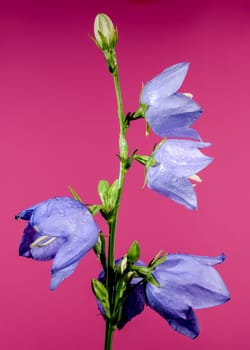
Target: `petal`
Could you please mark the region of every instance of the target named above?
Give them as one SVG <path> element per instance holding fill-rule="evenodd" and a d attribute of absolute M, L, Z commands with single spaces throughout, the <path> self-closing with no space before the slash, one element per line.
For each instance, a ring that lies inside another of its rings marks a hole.
<path fill-rule="evenodd" d="M 30 207 L 32 208 L 28 208 L 22 211 L 15 216 L 16 219 L 21 219 L 29 221 L 31 217 L 34 210 L 34 207 Z"/>
<path fill-rule="evenodd" d="M 33 242 L 35 240 L 39 237 L 40 234 L 36 231 L 35 232 L 34 228 L 29 224 L 28 223 L 24 230 L 23 234 L 19 248 L 19 255 L 22 256 L 32 258 L 32 256 L 30 246 Z"/>
<path fill-rule="evenodd" d="M 74 271 L 78 264 L 78 261 L 62 269 L 57 271 L 53 271 L 52 274 L 50 285 L 50 289 L 53 290 L 55 290 L 63 280 L 71 275 Z"/>
<path fill-rule="evenodd" d="M 153 105 L 160 95 L 163 98 L 168 96 L 172 94 L 177 91 L 180 87 L 187 73 L 189 66 L 188 62 L 184 62 L 172 66 L 166 69 L 150 81 L 145 85 L 142 91 L 141 98 L 140 100 L 141 104 Z"/>
<path fill-rule="evenodd" d="M 34 227 L 38 227 L 40 231 L 44 234 L 53 236 L 58 237 L 68 237 L 75 233 L 80 224 L 84 224 L 86 218 L 87 222 L 91 216 L 92 217 L 87 208 L 80 202 L 68 197 L 56 197 L 43 202 L 37 205 L 32 215 L 30 220 L 30 224 Z M 95 221 L 92 219 L 93 223 Z"/>
<path fill-rule="evenodd" d="M 98 226 L 92 224 L 93 222 L 88 223 L 85 221 L 84 225 L 80 224 L 80 227 L 77 226 L 75 230 L 73 239 L 71 238 L 62 245 L 58 251 L 54 259 L 52 269 L 52 274 L 60 270 L 79 261 L 89 250 L 91 250 L 97 241 L 99 232 Z"/>
<path fill-rule="evenodd" d="M 151 307 L 169 321 L 170 325 L 178 331 L 186 335 L 191 336 L 183 330 L 183 326 L 194 331 L 193 336 L 198 336 L 198 329 L 194 329 L 195 320 L 192 308 L 205 308 L 222 304 L 229 300 L 229 293 L 223 281 L 217 271 L 210 265 L 218 263 L 224 260 L 224 255 L 214 258 L 195 256 L 184 254 L 169 254 L 165 262 L 159 265 L 154 269 L 153 274 L 156 279 L 160 283 L 161 287 L 156 287 L 149 283 L 146 285 L 146 293 L 149 306 Z"/>
<path fill-rule="evenodd" d="M 173 200 L 178 203 L 183 205 L 189 209 L 197 209 L 197 200 L 195 191 L 190 181 L 184 177 L 179 177 L 169 173 L 167 169 L 160 165 L 156 166 L 150 167 L 147 173 L 147 186 L 152 190 L 164 196 Z"/>
<path fill-rule="evenodd" d="M 229 300 L 229 292 L 218 272 L 210 265 L 213 262 L 207 257 L 198 257 L 186 254 L 169 254 L 165 262 L 157 266 L 153 272 L 154 276 L 161 285 L 160 292 L 161 296 L 166 298 L 168 304 L 172 305 L 176 304 L 180 309 L 190 307 L 196 308 L 197 309 L 210 307 L 222 304 Z M 214 258 L 217 263 L 219 258 Z"/>
<path fill-rule="evenodd" d="M 147 283 L 146 289 L 146 293 L 148 304 L 151 308 L 162 316 L 169 324 L 174 330 L 180 333 L 193 339 L 199 335 L 199 326 L 198 321 L 194 312 L 191 307 L 184 308 L 183 306 L 181 309 L 177 302 L 176 303 L 171 301 L 172 296 L 164 295 L 164 291 L 159 292 L 160 288 Z"/>
<path fill-rule="evenodd" d="M 214 257 L 205 256 L 201 256 L 185 254 L 178 254 L 180 255 L 184 258 L 182 259 L 190 259 L 191 256 L 193 260 L 194 259 L 198 261 L 202 264 L 207 265 L 214 265 L 219 264 L 225 261 L 226 258 L 224 253 L 221 254 L 221 255 Z"/>
<path fill-rule="evenodd" d="M 144 310 L 145 302 L 145 294 L 144 287 L 143 285 L 139 285 L 135 287 L 134 288 L 131 284 L 131 291 L 129 291 L 127 296 L 123 305 L 122 314 L 120 322 L 118 324 L 118 329 L 122 329 L 126 324 L 127 322 L 133 320 L 131 319 L 138 315 Z"/>
<path fill-rule="evenodd" d="M 22 256 L 34 259 L 35 260 L 41 260 L 46 261 L 54 258 L 58 250 L 64 242 L 64 239 L 58 238 L 54 240 L 54 241 L 45 246 L 39 246 L 32 248 L 30 246 L 34 241 L 41 237 L 41 233 L 38 232 L 29 224 L 25 227 L 24 232 L 19 249 L 19 254 Z"/>
<path fill-rule="evenodd" d="M 198 119 L 202 112 L 201 107 L 193 100 L 186 96 L 182 94 L 174 94 L 167 98 L 163 98 L 161 97 L 156 101 L 154 105 L 149 106 L 146 112 L 145 116 L 150 126 L 157 135 L 164 137 L 169 137 L 173 136 L 180 137 L 186 137 L 186 135 L 180 132 L 186 129 L 190 126 Z M 200 138 L 197 132 L 192 132 L 190 136 L 188 136 L 196 139 Z"/>
<path fill-rule="evenodd" d="M 203 153 L 199 151 L 199 148 L 202 148 L 210 146 L 210 143 L 191 141 L 193 140 L 177 140 L 171 139 L 161 144 L 159 148 L 154 152 L 154 159 L 158 162 L 162 164 L 162 167 L 166 168 L 168 172 L 177 176 L 183 176 L 188 177 L 197 173 L 203 169 L 211 163 L 212 158 L 204 155 Z"/>
<path fill-rule="evenodd" d="M 177 317 L 174 315 L 169 315 L 167 319 L 168 322 L 171 327 L 176 331 L 180 333 L 193 339 L 197 337 L 200 333 L 200 329 L 198 321 L 196 316 L 192 308 L 187 309 L 184 314 L 183 316 L 185 317 Z"/>

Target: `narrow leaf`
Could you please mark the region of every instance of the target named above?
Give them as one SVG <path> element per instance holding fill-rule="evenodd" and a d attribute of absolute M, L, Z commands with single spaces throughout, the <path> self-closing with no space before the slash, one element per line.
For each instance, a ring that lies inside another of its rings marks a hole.
<path fill-rule="evenodd" d="M 92 289 L 96 297 L 100 302 L 105 312 L 105 316 L 109 319 L 110 319 L 110 310 L 109 297 L 108 292 L 105 286 L 99 281 L 95 279 L 93 279 L 92 282 Z"/>
<path fill-rule="evenodd" d="M 82 202 L 81 198 L 80 197 L 76 192 L 71 186 L 68 186 L 69 189 L 75 200 L 80 201 L 78 202 Z"/>
<path fill-rule="evenodd" d="M 107 205 L 107 201 L 108 193 L 110 186 L 108 182 L 109 181 L 104 180 L 100 180 L 98 186 L 98 193 L 101 200 L 105 207 Z"/>

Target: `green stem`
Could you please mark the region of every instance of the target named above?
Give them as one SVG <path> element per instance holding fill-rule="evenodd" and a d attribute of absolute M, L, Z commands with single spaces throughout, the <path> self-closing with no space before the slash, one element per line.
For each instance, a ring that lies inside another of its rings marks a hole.
<path fill-rule="evenodd" d="M 114 269 L 114 252 L 115 240 L 117 221 L 120 203 L 124 182 L 126 170 L 125 168 L 125 164 L 128 154 L 128 149 L 126 140 L 125 136 L 126 130 L 124 120 L 124 114 L 123 110 L 121 93 L 120 88 L 118 73 L 117 68 L 113 75 L 114 82 L 116 93 L 118 109 L 118 113 L 120 128 L 119 143 L 119 147 L 120 167 L 118 181 L 118 189 L 116 203 L 114 208 L 112 217 L 109 221 L 109 241 L 108 262 L 108 266 Z"/>
<path fill-rule="evenodd" d="M 114 329 L 111 325 L 110 322 L 106 321 L 106 328 L 105 341 L 105 345 L 104 349 L 107 350 L 112 350 L 112 343 L 114 331 Z"/>
<path fill-rule="evenodd" d="M 108 256 L 108 265 L 106 279 L 106 286 L 109 292 L 109 297 L 111 316 L 112 314 L 114 305 L 114 272 L 115 262 L 114 258 L 115 244 L 117 222 L 121 198 L 125 178 L 126 170 L 125 166 L 128 154 L 128 148 L 125 136 L 126 133 L 125 118 L 123 110 L 122 99 L 120 85 L 119 81 L 117 63 L 115 69 L 112 73 L 113 77 L 116 94 L 118 111 L 118 116 L 120 128 L 119 141 L 119 153 L 120 165 L 118 181 L 118 187 L 116 201 L 113 209 L 111 218 L 108 220 L 109 228 Z M 112 350 L 112 335 L 114 331 L 111 324 L 109 320 L 106 320 L 106 329 L 105 346 L 105 350 Z M 116 61 L 115 52 L 113 52 L 113 56 L 115 63 Z"/>

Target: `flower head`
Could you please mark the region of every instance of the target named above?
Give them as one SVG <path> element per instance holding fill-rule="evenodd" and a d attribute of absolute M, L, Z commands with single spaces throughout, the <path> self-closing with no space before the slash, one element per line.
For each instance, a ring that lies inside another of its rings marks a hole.
<path fill-rule="evenodd" d="M 223 281 L 218 273 L 212 266 L 219 263 L 223 262 L 225 258 L 223 254 L 217 257 L 206 257 L 181 254 L 169 254 L 165 262 L 161 263 L 154 269 L 153 274 L 155 278 L 159 283 L 160 287 L 147 283 L 146 288 L 146 293 L 148 305 L 165 319 L 174 330 L 191 338 L 196 338 L 199 334 L 199 324 L 193 309 L 199 309 L 206 308 L 222 304 L 230 299 L 229 293 Z"/>
<path fill-rule="evenodd" d="M 147 106 L 145 117 L 148 123 L 155 133 L 160 136 L 165 137 L 190 138 L 199 140 L 200 138 L 197 132 L 189 127 L 198 119 L 202 112 L 201 107 L 187 94 L 177 93 L 184 80 L 188 70 L 189 65 L 186 61 L 172 66 L 166 69 L 146 84 L 143 89 L 141 94 L 140 103 Z"/>
<path fill-rule="evenodd" d="M 190 179 L 201 181 L 196 173 L 205 168 L 213 159 L 204 155 L 199 150 L 199 148 L 208 147 L 210 143 L 199 142 L 191 140 L 177 140 L 171 139 L 161 143 L 158 148 L 154 151 L 153 156 L 155 162 L 154 166 L 150 166 L 147 172 L 147 184 L 149 188 L 181 204 L 190 209 L 197 209 L 197 204 L 196 193 Z"/>
<path fill-rule="evenodd" d="M 94 31 L 95 39 L 96 43 L 100 49 L 104 51 L 104 50 L 113 49 L 115 48 L 117 41 L 117 32 L 110 18 L 106 14 L 100 13 L 102 14 L 98 14 L 95 18 L 94 25 Z"/>
<path fill-rule="evenodd" d="M 99 229 L 88 209 L 80 202 L 68 197 L 58 197 L 49 199 L 22 211 L 15 217 L 18 219 L 28 220 L 28 224 L 25 228 L 19 249 L 19 255 L 37 260 L 47 260 L 54 259 L 51 271 L 52 275 L 50 289 L 54 290 L 64 279 L 73 273 L 80 260 L 95 244 L 98 238 Z"/>

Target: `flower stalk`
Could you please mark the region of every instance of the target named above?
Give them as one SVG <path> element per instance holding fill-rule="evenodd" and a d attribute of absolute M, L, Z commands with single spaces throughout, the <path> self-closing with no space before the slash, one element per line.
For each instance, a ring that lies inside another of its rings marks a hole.
<path fill-rule="evenodd" d="M 119 122 L 120 131 L 119 136 L 119 163 L 120 161 L 119 171 L 117 191 L 115 204 L 112 210 L 112 214 L 108 220 L 109 229 L 108 252 L 108 260 L 106 278 L 106 287 L 109 292 L 109 299 L 111 314 L 111 320 L 106 319 L 105 350 L 109 350 L 112 349 L 112 338 L 115 328 L 112 324 L 112 313 L 114 306 L 115 287 L 114 284 L 114 274 L 115 260 L 114 256 L 115 246 L 116 233 L 119 210 L 121 199 L 124 183 L 126 171 L 126 162 L 128 155 L 128 148 L 126 138 L 126 130 L 125 115 L 123 109 L 122 97 L 121 92 L 119 80 L 117 60 L 116 59 L 115 51 L 113 49 L 112 52 L 113 56 L 111 61 L 116 62 L 116 66 L 112 73 L 116 95 L 117 103 L 117 110 Z"/>

